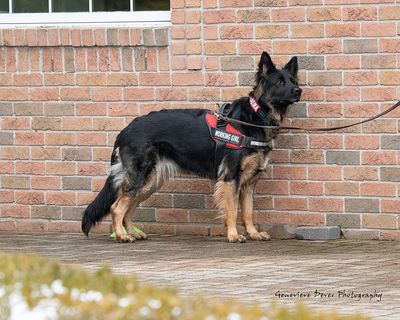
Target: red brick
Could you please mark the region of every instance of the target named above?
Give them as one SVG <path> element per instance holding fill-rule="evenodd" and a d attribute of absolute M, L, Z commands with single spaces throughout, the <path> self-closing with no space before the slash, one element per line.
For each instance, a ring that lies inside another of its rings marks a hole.
<path fill-rule="evenodd" d="M 379 141 L 380 141 L 379 136 L 375 135 L 374 136 L 370 135 L 356 135 L 354 136 L 350 135 L 346 135 L 345 138 L 345 148 L 348 149 L 378 149 L 380 144 Z"/>
<path fill-rule="evenodd" d="M 187 209 L 167 208 L 160 208 L 158 209 L 157 210 L 157 219 L 156 217 L 157 222 L 161 222 L 161 223 L 165 222 L 180 223 L 185 223 L 189 222 L 189 218 L 188 211 Z"/>
<path fill-rule="evenodd" d="M 71 162 L 67 162 L 63 161 L 65 162 L 47 162 L 46 165 L 46 174 L 51 175 L 75 175 L 76 173 L 76 163 Z"/>
<path fill-rule="evenodd" d="M 322 24 L 314 24 L 310 23 L 304 24 L 297 24 L 293 23 L 290 25 L 291 33 L 291 37 L 294 38 L 306 38 L 323 37 L 324 35 L 324 25 Z"/>
<path fill-rule="evenodd" d="M 400 52 L 400 40 L 396 39 L 380 39 L 379 44 L 379 48 L 380 52 L 388 52 L 393 53 Z"/>
<path fill-rule="evenodd" d="M 337 20 L 341 20 L 341 8 L 339 7 L 333 7 L 323 6 L 325 7 L 308 8 L 307 11 L 307 20 L 312 21 L 324 21 Z"/>
<path fill-rule="evenodd" d="M 72 131 L 76 130 L 80 131 L 85 130 L 92 130 L 93 126 L 92 125 L 92 119 L 90 118 L 76 117 L 63 117 L 62 120 L 62 128 L 63 130 Z M 71 141 L 74 141 L 72 137 L 71 136 Z"/>
<path fill-rule="evenodd" d="M 203 14 L 203 19 L 204 23 L 208 24 L 211 23 L 220 23 L 235 22 L 235 11 L 230 9 L 225 9 L 227 10 L 209 11 L 205 11 Z"/>
<path fill-rule="evenodd" d="M 372 85 L 377 84 L 377 73 L 373 71 L 357 71 L 355 72 L 345 72 L 344 75 L 344 84 L 347 85 L 357 85 L 355 86 Z"/>
<path fill-rule="evenodd" d="M 124 100 L 134 100 L 141 101 L 145 100 L 145 101 L 154 99 L 154 89 L 148 88 L 124 88 L 123 95 Z"/>
<path fill-rule="evenodd" d="M 89 100 L 89 88 L 61 88 L 60 97 L 61 95 L 61 100 L 68 101 L 85 100 Z"/>
<path fill-rule="evenodd" d="M 325 212 L 342 212 L 343 210 L 343 201 L 342 199 L 330 198 L 309 198 L 309 209 L 314 211 Z"/>
<path fill-rule="evenodd" d="M 16 231 L 19 232 L 30 232 L 39 233 L 46 232 L 48 229 L 48 220 L 17 220 L 16 223 Z"/>
<path fill-rule="evenodd" d="M 360 95 L 359 88 L 349 88 L 345 87 L 343 88 L 327 88 L 326 91 L 326 97 L 327 101 L 342 101 L 355 100 L 359 100 Z"/>
<path fill-rule="evenodd" d="M 306 53 L 307 51 L 307 42 L 304 40 L 292 40 L 278 41 L 278 40 L 273 42 L 273 53 L 276 54 L 291 54 Z"/>
<path fill-rule="evenodd" d="M 14 202 L 14 193 L 15 192 L 11 191 L 0 190 L 0 203 L 9 203 Z"/>
<path fill-rule="evenodd" d="M 291 182 L 290 183 L 290 194 L 299 195 L 322 195 L 323 193 L 323 183 L 321 182 L 297 182 L 293 181 Z"/>
<path fill-rule="evenodd" d="M 34 73 L 35 74 L 14 74 L 13 77 L 14 85 L 19 86 L 39 86 L 43 85 L 43 78 L 42 74 L 38 74 Z M 7 84 L 2 79 L 2 85 Z"/>
<path fill-rule="evenodd" d="M 362 164 L 365 165 L 389 165 L 393 164 L 393 165 L 397 164 L 397 152 L 395 151 L 366 151 L 362 153 Z"/>
<path fill-rule="evenodd" d="M 392 37 L 396 36 L 396 25 L 393 21 L 393 23 L 385 23 L 377 22 L 379 23 L 371 22 L 367 22 L 369 23 L 364 23 L 362 24 L 361 33 L 362 36 L 375 37 Z"/>
<path fill-rule="evenodd" d="M 397 225 L 396 216 L 394 215 L 388 215 L 378 214 L 380 215 L 372 214 L 364 214 L 363 216 L 362 223 L 362 227 L 364 228 L 377 229 L 397 229 Z"/>
<path fill-rule="evenodd" d="M 1 209 L 1 215 L 3 218 L 6 217 L 10 218 L 11 217 L 18 218 L 22 218 L 29 219 L 30 217 L 30 206 L 28 205 L 21 205 L 13 204 L 5 205 L 7 204 L 2 204 Z M 0 232 L 1 230 L 1 225 L 0 227 Z M 9 231 L 7 230 L 2 230 L 5 231 Z"/>
<path fill-rule="evenodd" d="M 344 170 L 344 178 L 345 180 L 364 181 L 369 181 L 378 180 L 378 169 L 374 167 L 368 167 L 364 166 L 362 167 L 345 167 Z"/>
<path fill-rule="evenodd" d="M 274 38 L 279 38 L 288 37 L 288 32 L 289 29 L 287 25 L 261 25 L 256 27 L 256 35 L 257 39 L 260 38 L 269 38 L 267 39 Z"/>
<path fill-rule="evenodd" d="M 222 26 L 219 28 L 220 34 L 220 38 L 223 39 L 237 39 L 252 38 L 253 34 L 253 26 L 241 25 L 238 26 L 236 25 L 234 26 Z"/>
<path fill-rule="evenodd" d="M 106 145 L 106 135 L 103 133 L 78 133 L 77 136 L 77 144 L 80 145 L 96 146 L 97 145 Z"/>
<path fill-rule="evenodd" d="M 94 101 L 118 101 L 122 100 L 122 88 L 91 88 L 91 99 Z"/>
<path fill-rule="evenodd" d="M 400 200 L 396 200 L 382 199 L 381 202 L 381 208 L 383 213 L 399 213 L 400 204 Z"/>
<path fill-rule="evenodd" d="M 308 206 L 307 205 L 307 198 L 284 197 L 283 197 L 275 197 L 274 200 L 274 208 L 278 210 L 307 210 Z"/>
<path fill-rule="evenodd" d="M 25 130 L 30 129 L 30 119 L 26 117 L 17 117 L 19 118 L 13 117 L 2 117 L 1 125 L 1 129 L 10 130 Z"/>
<path fill-rule="evenodd" d="M 276 179 L 283 179 L 287 180 L 300 179 L 305 179 L 306 177 L 306 168 L 301 166 L 292 167 L 282 166 L 274 166 L 273 169 L 273 178 Z"/>
<path fill-rule="evenodd" d="M 304 21 L 305 19 L 305 9 L 303 8 L 272 8 L 271 11 L 271 21 L 280 22 L 289 21 L 287 22 L 300 21 Z"/>
<path fill-rule="evenodd" d="M 383 85 L 399 85 L 400 83 L 400 71 L 381 71 L 379 75 L 379 83 Z"/>
<path fill-rule="evenodd" d="M 78 163 L 77 167 L 78 169 L 78 175 L 83 176 L 97 176 L 106 175 L 107 173 L 107 169 L 105 164 L 101 163 Z"/>
<path fill-rule="evenodd" d="M 0 88 L 0 100 L 5 101 L 9 101 L 28 100 L 28 88 Z"/>
<path fill-rule="evenodd" d="M 322 104 L 316 103 L 312 103 L 314 104 L 309 104 L 308 108 L 309 112 L 309 116 L 313 117 L 332 118 L 342 117 L 343 116 L 342 105 L 338 103 L 326 103 Z"/>
<path fill-rule="evenodd" d="M 3 146 L 1 147 L 0 148 L 0 159 L 20 160 L 25 160 L 29 159 L 29 147 L 17 147 L 13 146 L 5 147 L 7 146 Z"/>
<path fill-rule="evenodd" d="M 339 149 L 343 148 L 342 136 L 338 135 L 313 135 L 309 137 L 310 148 L 323 149 Z"/>
<path fill-rule="evenodd" d="M 75 145 L 76 143 L 76 134 L 72 133 L 60 133 L 48 132 L 47 131 L 45 140 L 47 145 Z"/>
<path fill-rule="evenodd" d="M 333 166 L 313 166 L 308 168 L 308 179 L 312 180 L 323 181 L 338 181 L 342 179 L 342 169 L 341 167 Z"/>
<path fill-rule="evenodd" d="M 395 197 L 397 188 L 396 189 L 396 184 L 392 183 L 389 183 L 377 182 L 375 183 L 362 183 L 361 186 L 361 195 L 364 196 L 370 196 L 389 197 Z"/>
<path fill-rule="evenodd" d="M 206 55 L 231 55 L 236 53 L 236 42 L 230 41 L 223 41 L 225 42 L 219 41 L 212 41 L 208 42 L 204 42 L 204 51 Z"/>
<path fill-rule="evenodd" d="M 395 100 L 397 97 L 396 92 L 396 88 L 392 87 L 387 87 L 383 88 L 362 88 L 362 100 L 365 101 L 380 101 Z"/>
<path fill-rule="evenodd" d="M 353 21 L 358 20 L 362 21 L 375 20 L 377 19 L 377 8 L 375 7 L 371 7 L 361 6 L 359 7 L 344 7 L 343 10 L 343 20 L 351 20 Z"/>
<path fill-rule="evenodd" d="M 36 204 L 44 204 L 44 192 L 30 191 L 16 191 L 15 194 L 16 203 L 21 204 L 31 204 L 29 205 Z"/>
<path fill-rule="evenodd" d="M 255 215 L 255 222 L 262 224 L 282 224 L 307 225 L 313 225 L 313 226 L 325 224 L 325 215 L 318 213 L 319 214 L 313 213 L 298 213 L 276 212 L 263 212 Z"/>
<path fill-rule="evenodd" d="M 269 51 L 273 50 L 272 49 L 272 42 L 268 40 L 269 41 L 240 41 L 239 46 L 239 51 L 240 55 L 257 55 L 264 50 Z M 219 69 L 217 64 L 215 69 Z"/>
<path fill-rule="evenodd" d="M 334 23 L 331 23 L 326 25 L 326 36 L 329 37 L 355 37 L 360 36 L 360 24 L 358 23 L 342 23 L 338 24 Z"/>
<path fill-rule="evenodd" d="M 47 192 L 46 195 L 46 204 L 49 205 L 76 205 L 76 196 L 75 192 L 69 192 L 65 191 L 63 192 Z"/>
<path fill-rule="evenodd" d="M 358 183 L 350 182 L 326 182 L 325 185 L 325 194 L 328 195 L 335 195 L 339 196 L 339 195 L 343 196 L 358 195 L 360 194 L 359 188 L 359 184 Z"/>
<path fill-rule="evenodd" d="M 61 179 L 58 177 L 51 177 L 37 176 L 33 176 L 31 179 L 31 185 L 32 189 L 54 190 L 59 190 L 61 187 Z"/>
<path fill-rule="evenodd" d="M 344 108 L 344 113 L 346 117 L 352 118 L 370 117 L 378 113 L 379 111 L 378 105 L 375 103 L 367 103 L 358 102 L 354 103 L 345 103 Z"/>
<path fill-rule="evenodd" d="M 44 174 L 45 172 L 45 164 L 42 162 L 16 162 L 16 173 L 21 174 L 28 174 L 37 175 Z"/>
<path fill-rule="evenodd" d="M 16 145 L 43 145 L 44 143 L 44 135 L 43 133 L 35 132 L 16 132 L 15 135 L 15 141 Z"/>
<path fill-rule="evenodd" d="M 379 19 L 382 20 L 397 20 L 400 14 L 400 9 L 398 5 L 394 5 L 396 6 L 380 6 L 379 9 Z"/>
<path fill-rule="evenodd" d="M 339 55 L 329 56 L 330 55 L 326 56 L 326 63 L 327 69 L 355 69 L 360 68 L 360 57 L 356 55 L 345 55 L 343 56 Z"/>
<path fill-rule="evenodd" d="M 161 101 L 174 101 L 187 100 L 187 93 L 186 89 L 176 88 L 171 87 L 169 88 L 157 88 L 156 91 L 156 100 Z"/>
<path fill-rule="evenodd" d="M 321 40 L 309 40 L 308 45 L 308 52 L 311 53 L 317 54 L 328 53 L 341 53 L 342 51 L 342 41 L 338 39 L 323 39 Z"/>
<path fill-rule="evenodd" d="M 106 103 L 102 103 L 98 102 L 99 103 L 77 103 L 76 106 L 76 114 L 79 115 L 106 115 Z"/>

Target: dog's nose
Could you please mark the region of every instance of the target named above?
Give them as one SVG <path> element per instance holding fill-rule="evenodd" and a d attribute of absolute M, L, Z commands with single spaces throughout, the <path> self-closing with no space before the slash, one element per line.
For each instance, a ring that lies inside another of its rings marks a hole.
<path fill-rule="evenodd" d="M 295 94 L 301 94 L 302 90 L 300 87 L 295 87 L 293 90 Z"/>

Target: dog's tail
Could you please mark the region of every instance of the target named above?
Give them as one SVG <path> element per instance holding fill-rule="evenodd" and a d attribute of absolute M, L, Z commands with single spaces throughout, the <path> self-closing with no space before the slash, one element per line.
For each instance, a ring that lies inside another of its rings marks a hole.
<path fill-rule="evenodd" d="M 111 174 L 107 179 L 104 186 L 92 203 L 90 203 L 86 209 L 83 214 L 82 223 L 82 231 L 87 237 L 90 231 L 90 230 L 94 225 L 105 217 L 109 212 L 112 205 L 115 201 L 117 197 L 117 191 L 114 186 L 113 181 L 114 180 Z"/>

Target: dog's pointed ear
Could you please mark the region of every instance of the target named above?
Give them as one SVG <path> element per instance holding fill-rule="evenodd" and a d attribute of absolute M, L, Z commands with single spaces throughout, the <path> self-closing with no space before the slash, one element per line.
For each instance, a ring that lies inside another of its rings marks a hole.
<path fill-rule="evenodd" d="M 298 60 L 296 56 L 293 56 L 289 61 L 284 67 L 284 69 L 288 70 L 294 77 L 297 77 L 298 69 Z"/>
<path fill-rule="evenodd" d="M 270 56 L 267 52 L 264 51 L 261 56 L 260 61 L 258 67 L 258 78 L 262 78 L 261 77 L 267 78 L 269 74 L 270 74 L 276 71 L 276 68 Z"/>

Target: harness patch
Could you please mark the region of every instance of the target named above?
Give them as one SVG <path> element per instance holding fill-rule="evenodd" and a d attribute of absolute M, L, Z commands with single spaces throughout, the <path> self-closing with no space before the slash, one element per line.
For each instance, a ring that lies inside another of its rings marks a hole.
<path fill-rule="evenodd" d="M 263 141 L 259 141 L 249 137 L 245 136 L 242 132 L 235 128 L 230 124 L 225 122 L 219 123 L 215 114 L 207 113 L 205 118 L 209 128 L 211 137 L 216 141 L 224 142 L 226 147 L 232 149 L 251 148 L 260 150 L 266 150 L 271 149 L 268 143 Z"/>
<path fill-rule="evenodd" d="M 236 149 L 242 148 L 242 144 L 243 134 L 238 130 L 229 124 L 227 124 L 225 128 L 223 127 L 217 127 L 217 119 L 215 114 L 207 113 L 206 116 L 206 120 L 209 127 L 211 136 L 214 140 L 218 140 L 226 143 L 226 147 Z"/>

